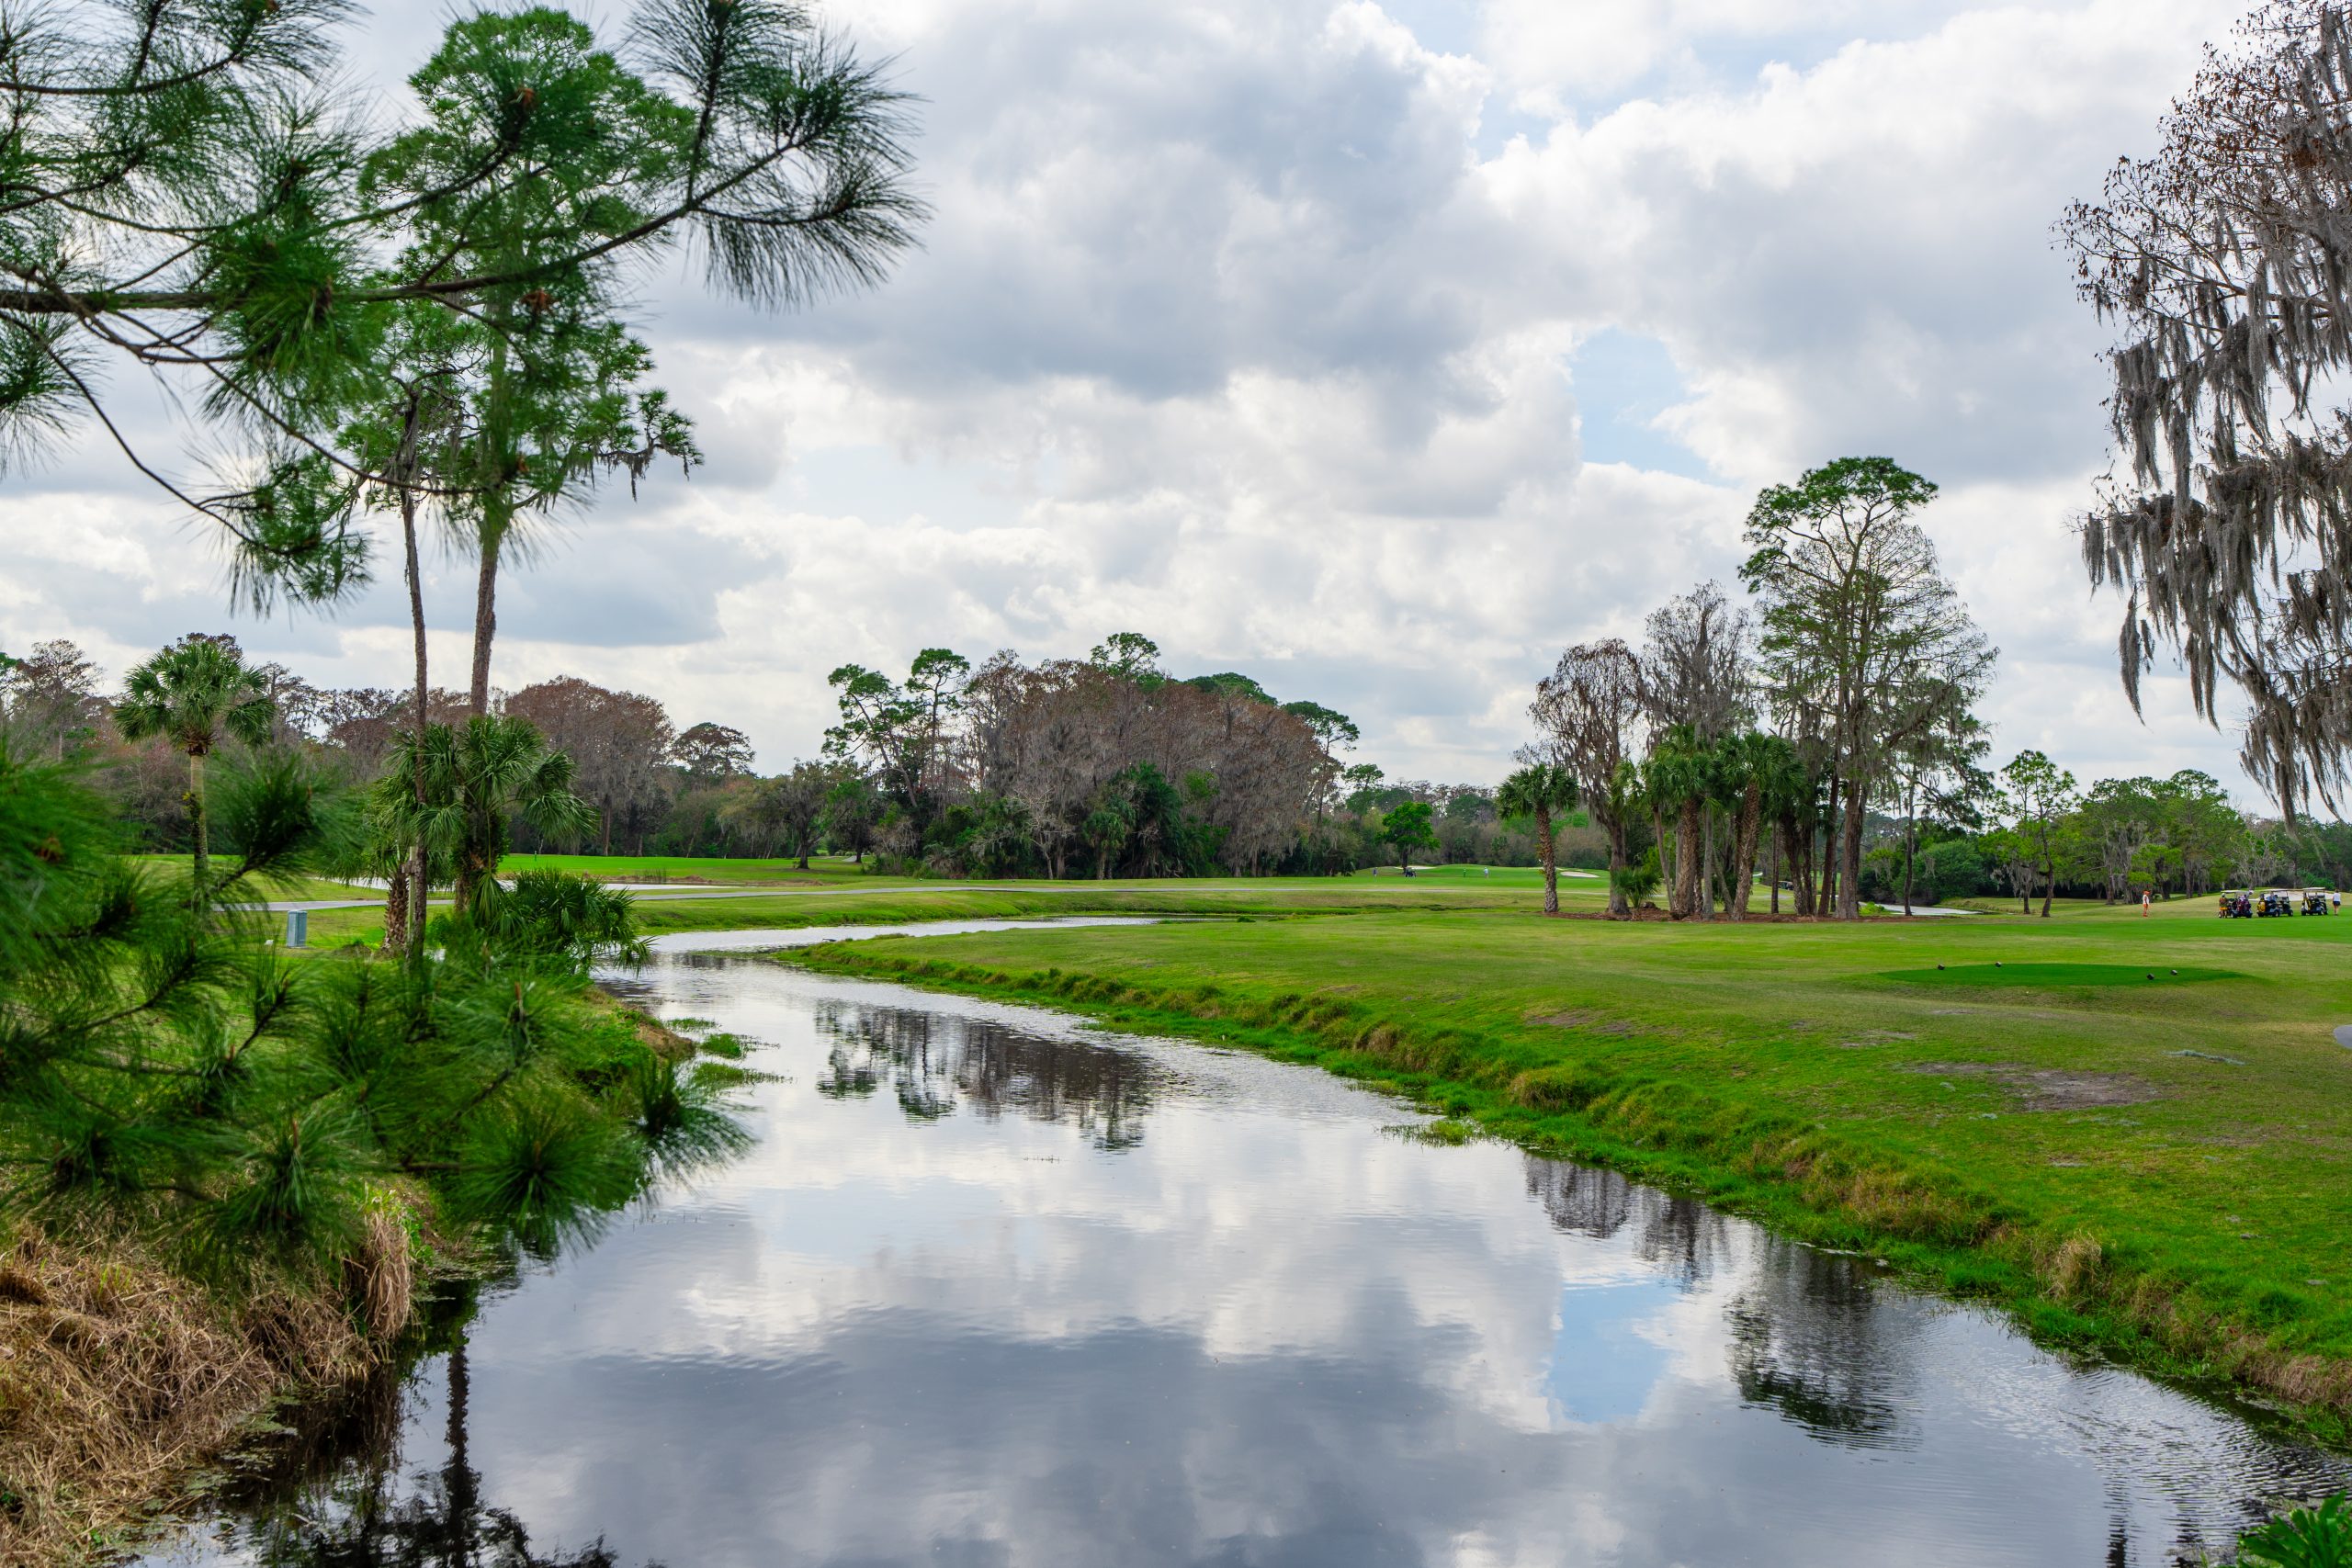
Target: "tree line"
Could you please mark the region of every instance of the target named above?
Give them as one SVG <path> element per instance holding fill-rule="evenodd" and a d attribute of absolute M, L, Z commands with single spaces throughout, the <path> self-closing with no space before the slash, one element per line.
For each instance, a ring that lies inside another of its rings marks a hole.
<path fill-rule="evenodd" d="M 1120 633 L 1091 659 L 1026 666 L 1002 653 L 976 671 L 953 655 L 924 654 L 902 684 L 858 671 L 835 682 L 843 717 L 821 754 L 764 775 L 741 728 L 711 719 L 681 726 L 660 700 L 566 675 L 490 697 L 480 746 L 523 747 L 539 768 L 560 757 L 567 807 L 501 813 L 501 846 L 522 851 L 798 859 L 827 852 L 889 868 L 950 875 L 1184 875 L 1220 872 L 1345 872 L 1396 858 L 1396 827 L 1421 816 L 1429 831 L 1407 846 L 1418 862 L 1532 864 L 1532 824 L 1502 811 L 1486 787 L 1387 779 L 1378 765 L 1345 760 L 1358 731 L 1345 716 L 1312 702 L 1277 703 L 1251 679 L 1231 671 L 1181 681 L 1160 671 L 1149 639 Z M 212 755 L 270 746 L 300 750 L 361 785 L 413 773 L 419 755 L 450 771 L 473 716 L 469 692 L 428 691 L 426 745 L 416 746 L 411 691 L 318 686 L 279 662 L 249 663 L 233 636 L 192 633 L 164 651 L 171 663 L 216 665 L 203 680 L 231 680 L 258 728 L 228 723 L 195 754 L 162 729 L 125 722 L 132 703 L 74 643 L 57 639 L 0 660 L 0 728 L 16 755 L 75 761 L 94 771 L 136 847 L 183 853 L 198 847 L 190 775 Z M 1601 864 L 1596 843 L 1584 843 L 1582 862 Z"/>
<path fill-rule="evenodd" d="M 556 836 L 517 820 L 513 830 L 526 849 L 563 848 L 604 852 L 744 855 L 777 852 L 774 826 L 745 801 L 759 790 L 751 745 L 740 728 L 708 720 L 680 728 L 659 700 L 566 676 L 490 697 L 496 715 L 526 721 L 547 750 L 567 757 L 571 789 L 590 810 L 591 821 Z M 0 652 L 0 726 L 17 757 L 79 761 L 100 779 L 135 844 L 153 851 L 191 851 L 195 833 L 185 739 L 140 721 L 142 685 L 153 685 L 155 660 L 132 674 L 124 690 L 108 690 L 98 667 L 74 642 L 59 639 L 38 644 L 20 657 Z M 210 663 L 209 681 L 233 680 L 243 695 L 233 709 L 254 716 L 242 727 L 228 725 L 202 750 L 290 746 L 331 765 L 349 782 L 363 784 L 380 778 L 410 742 L 413 694 L 407 691 L 317 686 L 278 662 L 249 665 L 234 636 L 196 632 L 172 645 L 173 664 Z M 470 694 L 435 689 L 427 694 L 429 721 L 438 728 L 462 728 L 470 715 Z"/>

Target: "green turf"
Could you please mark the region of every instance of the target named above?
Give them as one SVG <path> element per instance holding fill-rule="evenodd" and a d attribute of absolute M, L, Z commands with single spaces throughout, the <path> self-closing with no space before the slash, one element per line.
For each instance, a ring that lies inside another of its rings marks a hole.
<path fill-rule="evenodd" d="M 2352 1274 L 2342 1243 L 2352 1199 L 2352 1059 L 2331 1034 L 2352 1019 L 2352 921 L 2219 921 L 2203 908 L 2085 910 L 2051 921 L 2013 917 L 1853 925 L 1617 923 L 1541 919 L 1527 897 L 1381 908 L 1346 884 L 1347 917 L 1020 931 L 821 949 L 819 965 L 1072 1005 L 1125 1024 L 1246 1042 L 1386 1083 L 1501 1134 L 1701 1192 L 1818 1241 L 1872 1247 L 1955 1290 L 1989 1293 L 2048 1339 L 2096 1346 L 2176 1375 L 2233 1377 L 2303 1405 L 2323 1426 L 2352 1406 Z"/>
<path fill-rule="evenodd" d="M 592 876 L 648 882 L 704 881 L 720 885 L 799 884 L 814 882 L 835 884 L 861 879 L 865 869 L 845 856 L 814 856 L 808 870 L 801 871 L 795 858 L 740 859 L 732 858 L 569 854 L 509 854 L 500 861 L 503 875 L 525 869 L 557 869 Z"/>
<path fill-rule="evenodd" d="M 362 898 L 381 898 L 380 891 L 339 882 L 304 876 L 266 880 L 255 878 L 242 881 L 222 897 L 231 902 Z M 193 859 L 187 854 L 150 854 L 130 857 L 136 862 L 169 874 L 187 877 Z M 232 859 L 220 863 L 233 865 Z"/>
<path fill-rule="evenodd" d="M 1394 874 L 1344 877 L 1191 879 L 1061 882 L 1028 881 L 973 885 L 900 878 L 865 877 L 775 888 L 773 896 L 713 897 L 646 896 L 638 902 L 639 926 L 650 934 L 686 931 L 877 923 L 980 918 L 1036 918 L 1072 914 L 1282 917 L 1299 913 L 1405 907 L 1451 908 L 1524 906 L 1541 882 L 1537 873 L 1498 870 L 1491 880 L 1458 866 L 1406 879 Z M 380 910 L 358 909 L 318 913 L 311 919 L 313 943 L 381 940 Z M 1563 907 L 1598 911 L 1606 899 L 1599 883 L 1562 883 Z"/>

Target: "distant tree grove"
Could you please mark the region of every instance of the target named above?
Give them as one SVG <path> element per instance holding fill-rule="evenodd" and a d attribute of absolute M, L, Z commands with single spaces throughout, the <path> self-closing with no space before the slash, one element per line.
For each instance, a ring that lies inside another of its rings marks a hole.
<path fill-rule="evenodd" d="M 1672 919 L 1747 919 L 1760 894 L 1768 913 L 1854 919 L 1868 903 L 1900 909 L 1957 897 L 2015 897 L 2024 911 L 2048 914 L 2053 897 L 2165 897 L 2233 885 L 2352 880 L 2352 826 L 2270 821 L 2237 811 L 2219 782 L 2201 773 L 2100 781 L 2086 790 L 2044 754 L 2030 750 L 1991 771 L 1986 728 L 1974 712 L 1996 658 L 1950 584 L 1914 515 L 1935 497 L 1935 486 L 1883 458 L 1843 458 L 1763 491 L 1748 519 L 1749 558 L 1741 571 L 1758 609 L 1736 606 L 1718 584 L 1702 584 L 1650 615 L 1639 647 L 1613 638 L 1569 647 L 1539 685 L 1529 713 L 1537 731 L 1504 795 L 1522 799 L 1534 780 L 1562 775 L 1555 794 L 1575 795 L 1607 846 L 1612 915 L 1628 916 L 1661 889 Z"/>
<path fill-rule="evenodd" d="M 1003 653 L 978 667 L 944 649 L 921 654 L 903 682 L 849 666 L 834 674 L 841 717 L 820 754 L 763 775 L 743 730 L 714 718 L 681 725 L 659 700 L 565 675 L 492 697 L 493 727 L 475 736 L 469 692 L 430 690 L 425 771 L 445 778 L 451 820 L 481 806 L 492 758 L 518 781 L 489 808 L 495 832 L 449 849 L 430 881 L 448 886 L 463 856 L 514 851 L 769 858 L 835 853 L 880 868 L 956 876 L 1141 876 L 1344 873 L 1402 863 L 1536 863 L 1536 823 L 1477 786 L 1388 780 L 1377 765 L 1346 760 L 1359 732 L 1346 716 L 1311 701 L 1277 702 L 1250 678 L 1229 671 L 1182 680 L 1161 671 L 1150 639 L 1125 632 L 1085 660 L 1025 664 Z M 199 827 L 185 738 L 141 726 L 142 709 L 72 642 L 51 641 L 0 660 L 0 730 L 15 755 L 84 761 L 106 785 L 138 845 L 165 852 L 193 850 Z M 250 691 L 266 697 L 267 737 L 222 733 L 220 747 L 296 746 L 377 790 L 396 857 L 429 838 L 435 807 L 397 805 L 416 763 L 412 690 L 316 687 L 280 663 L 245 667 Z M 1564 864 L 1604 865 L 1602 839 L 1571 812 L 1553 820 Z M 177 647 L 243 654 L 225 634 L 191 634 Z M 560 758 L 561 788 L 551 795 L 543 770 Z"/>

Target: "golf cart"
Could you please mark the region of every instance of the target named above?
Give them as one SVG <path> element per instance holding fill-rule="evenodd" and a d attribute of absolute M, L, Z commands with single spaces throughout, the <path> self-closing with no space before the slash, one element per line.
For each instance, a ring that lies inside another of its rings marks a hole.
<path fill-rule="evenodd" d="M 2223 890 L 2219 900 L 2219 918 L 2229 919 L 2253 918 L 2255 912 L 2253 895 L 2247 889 Z"/>
<path fill-rule="evenodd" d="M 2301 911 L 2306 915 L 2325 915 L 2333 912 L 2329 890 L 2321 888 L 2308 887 L 2301 891 L 2302 907 Z"/>
<path fill-rule="evenodd" d="M 2259 899 L 2258 914 L 2263 917 L 2290 917 L 2294 912 L 2293 903 L 2285 890 L 2273 888 L 2263 891 Z"/>

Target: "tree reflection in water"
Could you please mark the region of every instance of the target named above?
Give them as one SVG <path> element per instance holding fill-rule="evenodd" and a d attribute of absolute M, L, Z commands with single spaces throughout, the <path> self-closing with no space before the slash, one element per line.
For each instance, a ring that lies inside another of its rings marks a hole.
<path fill-rule="evenodd" d="M 1815 1437 L 1848 1447 L 1916 1448 L 1920 1436 L 1915 1417 L 1920 1372 L 1914 1348 L 1917 1314 L 1888 1311 L 1856 1258 L 1828 1254 L 1758 1232 L 1758 1261 L 1726 1310 L 1732 1329 L 1731 1369 L 1745 1401 L 1771 1407 Z"/>
<path fill-rule="evenodd" d="M 1742 1274 L 1725 1309 L 1731 1329 L 1730 1371 L 1745 1402 L 1771 1408 L 1817 1438 L 1840 1445 L 1874 1448 L 1909 1446 L 1918 1437 L 1906 1413 L 1915 1407 L 1918 1371 L 1910 1343 L 1914 1332 L 1910 1314 L 1887 1312 L 1857 1263 L 1747 1229 L 1756 1256 L 1738 1259 Z M 1732 1221 L 1698 1201 L 1639 1187 L 1617 1174 L 1530 1156 L 1525 1166 L 1525 1186 L 1559 1230 L 1605 1242 L 1631 1230 L 1635 1253 L 1688 1290 L 1705 1284 L 1734 1259 Z"/>
<path fill-rule="evenodd" d="M 1587 1168 L 1530 1156 L 1525 1162 L 1525 1190 L 1542 1205 L 1556 1229 L 1603 1242 L 1632 1227 L 1636 1253 L 1686 1290 L 1703 1282 L 1713 1273 L 1729 1235 L 1727 1218 L 1699 1201 L 1636 1186 L 1612 1171 Z"/>
<path fill-rule="evenodd" d="M 482 1500 L 482 1478 L 468 1459 L 466 1343 L 460 1339 L 449 1353 L 449 1456 L 437 1472 L 421 1472 L 401 1486 L 398 1472 L 398 1377 L 388 1406 L 394 1416 L 322 1474 L 308 1466 L 303 1479 L 277 1487 L 277 1495 L 229 1516 L 236 1538 L 222 1542 L 265 1568 L 618 1568 L 618 1561 L 600 1540 L 573 1551 L 537 1551 L 519 1517 Z"/>
<path fill-rule="evenodd" d="M 387 1365 L 363 1384 L 288 1416 L 283 1431 L 247 1476 L 222 1488 L 216 1499 L 234 1505 L 217 1516 L 219 1545 L 258 1568 L 619 1568 L 616 1557 L 599 1540 L 576 1551 L 536 1551 L 515 1515 L 483 1501 L 481 1476 L 469 1461 L 470 1378 L 464 1334 L 473 1311 L 469 1298 L 446 1303 L 418 1352 L 439 1349 L 447 1355 L 447 1457 L 438 1470 L 400 1475 L 399 1445 L 404 1410 L 418 1366 L 413 1359 Z"/>
<path fill-rule="evenodd" d="M 1103 1043 L 1055 1040 L 988 1021 L 911 1010 L 860 1007 L 835 1001 L 817 1008 L 817 1026 L 831 1042 L 827 1070 L 815 1086 L 819 1093 L 836 1099 L 865 1097 L 887 1086 L 911 1120 L 937 1120 L 966 1105 L 990 1121 L 1012 1109 L 1038 1122 L 1067 1122 L 1081 1129 L 1102 1149 L 1125 1149 L 1140 1142 L 1142 1120 L 1159 1095 L 1164 1071 L 1143 1056 Z"/>

